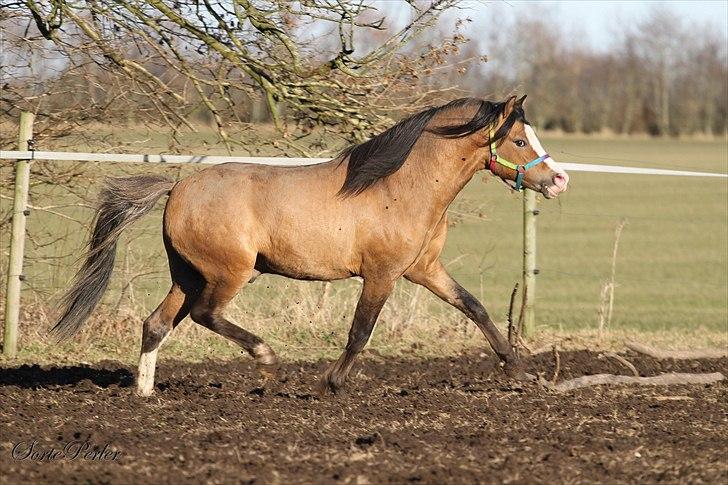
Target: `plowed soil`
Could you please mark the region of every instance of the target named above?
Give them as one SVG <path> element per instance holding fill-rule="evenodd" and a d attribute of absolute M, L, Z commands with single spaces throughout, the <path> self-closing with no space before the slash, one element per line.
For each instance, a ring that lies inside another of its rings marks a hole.
<path fill-rule="evenodd" d="M 659 387 L 601 386 L 558 395 L 535 384 L 520 384 L 507 380 L 492 355 L 474 355 L 428 360 L 385 359 L 369 353 L 357 363 L 345 393 L 320 399 L 312 392 L 326 362 L 284 364 L 281 379 L 273 388 L 261 389 L 250 361 L 187 363 L 161 360 L 154 397 L 142 399 L 133 394 L 133 369 L 113 361 L 90 366 L 52 367 L 25 366 L 0 369 L 0 482 L 5 483 L 168 483 L 589 483 L 728 483 L 728 384 Z M 630 375 L 630 371 L 617 361 L 587 352 L 562 353 L 559 380 L 603 372 Z M 728 373 L 728 359 L 681 362 L 626 355 L 644 377 L 667 371 Z M 555 369 L 553 355 L 544 354 L 527 359 L 528 370 L 550 379 Z"/>

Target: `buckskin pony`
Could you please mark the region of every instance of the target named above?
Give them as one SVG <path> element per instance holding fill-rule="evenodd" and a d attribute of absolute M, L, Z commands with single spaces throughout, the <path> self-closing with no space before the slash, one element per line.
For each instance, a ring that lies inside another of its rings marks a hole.
<path fill-rule="evenodd" d="M 101 195 L 87 258 L 61 303 L 60 317 L 51 332 L 60 341 L 73 335 L 96 307 L 108 285 L 112 272 L 118 238 L 124 229 L 152 209 L 158 199 L 168 194 L 163 220 L 163 238 L 169 262 L 172 285 L 166 297 L 144 322 L 136 392 L 144 397 L 153 393 L 158 347 L 188 313 L 193 321 L 239 344 L 255 359 L 262 376 L 274 377 L 278 362 L 275 353 L 262 339 L 225 318 L 224 308 L 245 285 L 266 272 L 296 279 L 329 281 L 359 276 L 364 281 L 343 355 L 326 370 L 321 382 L 321 392 L 334 392 L 344 384 L 355 358 L 368 341 L 382 307 L 400 276 L 424 287 L 465 314 L 481 329 L 510 377 L 525 378 L 517 356 L 492 321 L 483 305 L 449 275 L 439 259 L 447 236 L 447 208 L 475 173 L 486 168 L 513 188 L 534 190 L 553 199 L 567 189 L 568 176 L 545 151 L 525 118 L 522 98 L 496 102 L 466 97 L 416 114 L 363 143 L 349 148 L 327 163 L 293 167 L 232 163 L 212 166 L 176 182 L 158 174 L 109 179 Z"/>

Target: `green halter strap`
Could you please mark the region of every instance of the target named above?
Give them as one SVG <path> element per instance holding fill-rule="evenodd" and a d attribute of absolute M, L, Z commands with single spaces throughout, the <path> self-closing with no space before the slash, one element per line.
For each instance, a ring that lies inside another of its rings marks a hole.
<path fill-rule="evenodd" d="M 549 158 L 549 154 L 545 154 L 531 161 L 524 165 L 518 165 L 498 155 L 496 148 L 496 144 L 494 140 L 494 131 L 491 129 L 490 136 L 490 149 L 491 155 L 488 165 L 488 169 L 495 174 L 494 168 L 496 164 L 509 168 L 516 171 L 516 175 L 514 189 L 519 191 L 523 189 L 522 183 L 525 176 L 525 172 L 530 169 Z"/>

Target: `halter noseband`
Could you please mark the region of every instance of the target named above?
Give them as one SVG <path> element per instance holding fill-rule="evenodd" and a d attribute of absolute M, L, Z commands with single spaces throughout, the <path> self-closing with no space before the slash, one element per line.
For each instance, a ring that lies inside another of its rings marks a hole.
<path fill-rule="evenodd" d="M 497 175 L 494 170 L 495 164 L 498 164 L 516 171 L 516 175 L 514 189 L 520 192 L 523 188 L 522 184 L 526 171 L 545 161 L 549 156 L 547 153 L 531 161 L 524 165 L 518 165 L 504 158 L 497 154 L 495 141 L 493 140 L 495 132 L 491 131 L 490 136 L 491 143 L 490 146 L 490 158 L 487 167 L 492 173 Z"/>

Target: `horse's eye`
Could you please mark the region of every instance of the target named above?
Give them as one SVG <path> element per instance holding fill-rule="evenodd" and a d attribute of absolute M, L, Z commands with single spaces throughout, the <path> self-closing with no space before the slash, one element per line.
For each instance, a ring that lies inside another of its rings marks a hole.
<path fill-rule="evenodd" d="M 518 139 L 519 140 L 515 140 L 515 142 L 516 146 L 520 147 L 524 147 L 526 146 L 526 142 L 524 140 Z"/>

